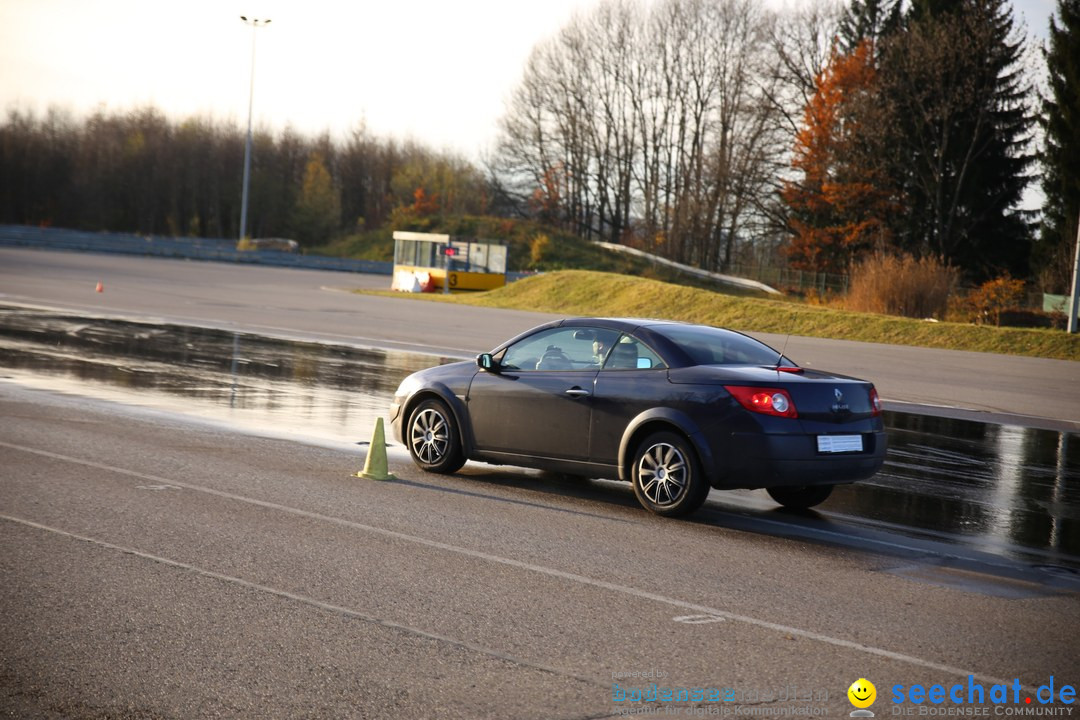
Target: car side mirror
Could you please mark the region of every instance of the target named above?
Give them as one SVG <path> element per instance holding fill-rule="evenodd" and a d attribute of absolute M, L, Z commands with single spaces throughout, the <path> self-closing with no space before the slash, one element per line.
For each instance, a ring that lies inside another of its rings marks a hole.
<path fill-rule="evenodd" d="M 476 364 L 479 369 L 491 372 L 497 372 L 498 368 L 498 364 L 490 353 L 482 353 L 476 357 Z"/>

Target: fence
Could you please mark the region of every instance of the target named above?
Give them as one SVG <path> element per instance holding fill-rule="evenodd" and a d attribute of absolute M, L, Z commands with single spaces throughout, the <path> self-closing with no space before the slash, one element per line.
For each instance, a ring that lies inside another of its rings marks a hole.
<path fill-rule="evenodd" d="M 804 271 L 783 267 L 743 264 L 732 264 L 724 271 L 730 274 L 753 279 L 779 289 L 801 293 L 813 290 L 824 295 L 827 291 L 844 294 L 849 290 L 850 276 L 843 274 Z"/>

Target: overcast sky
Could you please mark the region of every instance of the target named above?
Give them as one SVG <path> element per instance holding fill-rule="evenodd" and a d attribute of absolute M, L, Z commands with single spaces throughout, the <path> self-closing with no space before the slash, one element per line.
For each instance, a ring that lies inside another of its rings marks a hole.
<path fill-rule="evenodd" d="M 175 117 L 205 115 L 246 124 L 252 31 L 238 16 L 271 18 L 270 26 L 258 30 L 254 107 L 255 124 L 278 130 L 288 125 L 308 135 L 327 130 L 338 136 L 363 123 L 376 135 L 413 138 L 438 149 L 454 150 L 477 160 L 495 138 L 497 121 L 534 45 L 556 33 L 577 12 L 588 12 L 600 0 L 434 0 L 341 2 L 337 0 L 190 0 L 174 4 L 153 0 L 0 0 L 0 109 L 21 108 L 40 112 L 53 105 L 80 113 L 100 107 L 117 112 L 148 103 Z M 1033 33 L 1044 36 L 1054 0 L 1014 0 L 1017 15 Z"/>

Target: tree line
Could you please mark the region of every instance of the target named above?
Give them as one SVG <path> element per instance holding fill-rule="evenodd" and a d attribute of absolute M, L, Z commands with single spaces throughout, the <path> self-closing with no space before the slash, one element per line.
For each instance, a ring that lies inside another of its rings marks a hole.
<path fill-rule="evenodd" d="M 852 0 L 848 5 L 813 4 L 797 12 L 769 13 L 759 0 L 663 0 L 647 5 L 629 0 L 608 0 L 533 51 L 503 122 L 497 169 L 508 190 L 536 214 L 588 238 L 630 243 L 711 270 L 723 270 L 740 258 L 774 248 L 796 269 L 843 273 L 871 252 L 936 258 L 961 270 L 969 281 L 1041 272 L 1046 288 L 1062 292 L 1063 258 L 1075 241 L 1080 179 L 1077 88 L 1078 0 L 1060 0 L 1045 59 L 1052 94 L 1042 104 L 1033 86 L 1040 68 L 1024 34 L 1016 27 L 1007 0 Z M 1020 208 L 1023 195 L 1036 174 L 1039 122 L 1046 130 L 1045 223 Z"/>
<path fill-rule="evenodd" d="M 245 131 L 234 124 L 203 117 L 174 121 L 152 107 L 126 112 L 97 112 L 82 120 L 56 109 L 41 115 L 11 109 L 0 127 L 0 222 L 182 236 L 239 238 L 240 211 Z M 339 142 L 326 135 L 310 138 L 288 129 L 276 134 L 261 130 L 254 135 L 248 237 L 291 237 L 309 245 L 323 243 L 338 234 L 383 226 L 397 208 L 415 203 L 417 190 L 424 187 L 425 201 L 446 212 L 484 212 L 489 198 L 484 174 L 471 163 L 451 154 L 435 152 L 418 143 L 379 139 L 361 127 Z"/>
<path fill-rule="evenodd" d="M 816 0 L 795 10 L 769 11 L 761 0 L 605 0 L 533 49 L 499 124 L 497 145 L 483 166 L 415 143 L 377 138 L 361 127 L 344 139 L 262 131 L 255 133 L 249 236 L 290 236 L 310 245 L 359 230 L 407 224 L 418 215 L 481 213 L 538 218 L 582 238 L 629 244 L 712 271 L 761 258 L 812 271 L 844 272 L 871 253 L 895 253 L 943 260 L 976 281 L 998 276 L 1038 277 L 1045 290 L 1062 292 L 1067 282 L 1080 196 L 1080 0 L 1060 0 L 1041 56 L 1016 26 L 1006 0 Z M 0 221 L 188 236 L 238 237 L 244 137 L 241 127 L 209 118 L 169 119 L 151 107 L 124 113 L 99 112 L 78 120 L 58 110 L 39 115 L 12 110 L 0 125 Z M 1021 197 L 1037 175 L 1047 200 L 1041 216 L 1020 210 Z M 1044 98 L 1032 86 L 1044 69 L 1047 77 Z"/>
<path fill-rule="evenodd" d="M 1023 71 L 1023 40 L 1014 29 L 1006 0 L 914 0 L 902 10 L 897 1 L 855 0 L 844 15 L 829 65 L 819 77 L 795 146 L 795 166 L 803 175 L 788 183 L 783 194 L 792 212 L 793 239 L 792 257 L 805 264 L 837 269 L 851 256 L 875 248 L 896 248 L 917 256 L 935 255 L 981 279 L 1004 273 L 1027 276 L 1032 229 L 1020 205 L 1035 159 L 1032 138 L 1035 125 L 1033 94 Z"/>

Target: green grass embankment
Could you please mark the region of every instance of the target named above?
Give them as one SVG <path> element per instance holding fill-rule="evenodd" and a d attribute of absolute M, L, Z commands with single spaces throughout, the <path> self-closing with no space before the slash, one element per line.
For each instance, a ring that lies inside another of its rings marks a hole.
<path fill-rule="evenodd" d="M 812 306 L 788 301 L 740 297 L 648 279 L 590 271 L 567 270 L 527 278 L 486 293 L 455 294 L 450 296 L 390 293 L 397 296 L 498 308 L 536 311 L 573 316 L 620 316 L 670 319 L 726 327 L 745 332 L 763 332 L 913 346 L 1062 359 L 1080 361 L 1080 336 L 1052 330 L 1007 328 L 919 320 Z"/>

